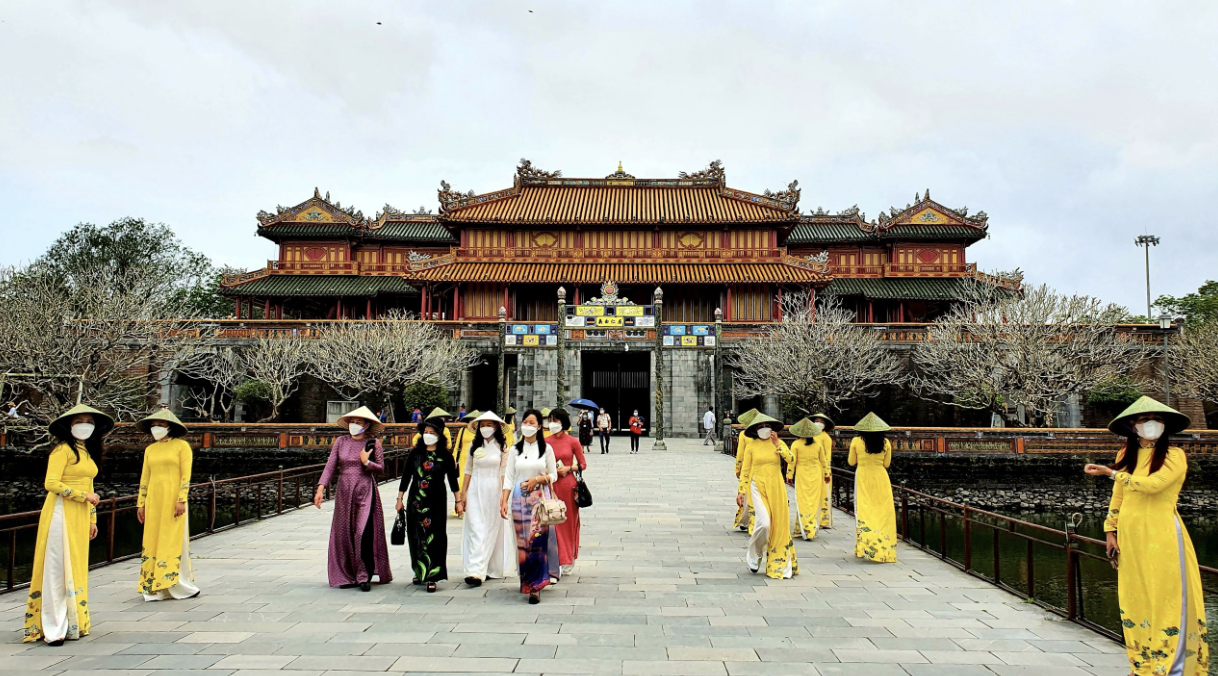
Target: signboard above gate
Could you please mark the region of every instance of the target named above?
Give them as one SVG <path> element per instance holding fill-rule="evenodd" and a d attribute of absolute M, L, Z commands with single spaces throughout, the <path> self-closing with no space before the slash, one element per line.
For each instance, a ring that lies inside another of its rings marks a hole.
<path fill-rule="evenodd" d="M 662 343 L 664 347 L 686 347 L 695 348 L 702 347 L 713 348 L 716 344 L 713 325 L 664 324 L 663 328 Z"/>
<path fill-rule="evenodd" d="M 655 327 L 654 305 L 617 305 L 613 306 L 585 304 L 566 307 L 565 327 L 578 329 L 591 328 L 650 328 Z"/>
<path fill-rule="evenodd" d="M 504 345 L 511 347 L 557 347 L 558 324 L 543 323 L 541 324 L 507 324 Z"/>

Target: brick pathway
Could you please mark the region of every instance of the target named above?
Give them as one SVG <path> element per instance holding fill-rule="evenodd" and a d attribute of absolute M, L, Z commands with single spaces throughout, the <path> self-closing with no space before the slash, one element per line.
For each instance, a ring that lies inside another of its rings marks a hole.
<path fill-rule="evenodd" d="M 728 530 L 734 508 L 732 461 L 689 440 L 679 440 L 666 452 L 623 453 L 624 443 L 611 455 L 592 454 L 587 477 L 598 504 L 584 513 L 582 554 L 575 574 L 544 592 L 541 605 L 529 606 L 510 581 L 469 588 L 460 583 L 460 521 L 450 521 L 450 580 L 431 596 L 411 585 L 406 548 L 390 547 L 397 580 L 370 593 L 330 589 L 325 582 L 325 552 L 331 510 L 310 508 L 195 542 L 195 574 L 204 594 L 195 600 L 142 603 L 135 590 L 138 565 L 132 561 L 92 572 L 93 634 L 60 648 L 20 644 L 24 593 L 0 596 L 8 637 L 0 646 L 0 672 L 17 674 L 173 674 L 310 676 L 375 672 L 664 675 L 849 674 L 872 676 L 993 676 L 1120 675 L 1128 672 L 1123 648 L 909 548 L 901 547 L 897 565 L 864 564 L 852 558 L 852 519 L 837 513 L 836 528 L 797 546 L 801 574 L 793 580 L 776 581 L 748 573 L 743 562 L 745 535 Z M 392 505 L 396 484 L 381 488 L 385 504 Z"/>

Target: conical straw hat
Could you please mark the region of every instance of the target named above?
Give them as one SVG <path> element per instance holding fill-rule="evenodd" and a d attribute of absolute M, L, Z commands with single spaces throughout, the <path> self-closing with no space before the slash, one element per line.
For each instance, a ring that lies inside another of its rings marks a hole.
<path fill-rule="evenodd" d="M 854 426 L 854 431 L 859 432 L 882 432 L 890 430 L 892 428 L 880 418 L 874 412 L 870 412 Z"/>
<path fill-rule="evenodd" d="M 1192 421 L 1188 416 L 1147 396 L 1142 396 L 1110 422 L 1108 429 L 1118 435 L 1125 436 L 1132 433 L 1132 422 L 1139 414 L 1156 413 L 1163 417 L 1166 429 L 1165 434 L 1169 435 L 1176 434 L 1188 428 Z"/>
<path fill-rule="evenodd" d="M 367 423 L 367 431 L 375 436 L 380 434 L 383 430 L 383 425 L 375 413 L 371 411 L 368 407 L 363 406 L 355 410 L 345 414 L 336 421 L 339 425 L 345 427 L 354 422 Z"/>
<path fill-rule="evenodd" d="M 455 417 L 443 409 L 439 407 L 435 407 L 426 417 L 427 419 L 436 418 L 450 418 Z"/>
<path fill-rule="evenodd" d="M 74 416 L 82 414 L 89 414 L 93 416 L 95 428 L 94 432 L 99 438 L 105 436 L 113 429 L 114 421 L 112 417 L 94 408 L 84 404 L 77 404 L 51 422 L 48 427 L 52 434 L 59 438 L 71 438 L 70 429 L 70 421 Z"/>
<path fill-rule="evenodd" d="M 782 424 L 780 420 L 769 416 L 763 413 L 758 412 L 757 414 L 753 416 L 747 424 L 747 429 L 752 429 L 764 423 L 777 423 Z"/>
<path fill-rule="evenodd" d="M 790 427 L 790 432 L 793 436 L 801 438 L 810 438 L 815 437 L 819 433 L 813 425 L 812 421 L 807 418 L 803 418 Z"/>
<path fill-rule="evenodd" d="M 477 422 L 487 421 L 487 420 L 496 422 L 502 425 L 507 423 L 492 411 L 488 411 L 477 416 L 474 420 Z"/>
<path fill-rule="evenodd" d="M 822 421 L 825 425 L 825 431 L 827 432 L 832 431 L 835 427 L 835 422 L 825 414 L 818 412 L 809 417 L 814 421 L 818 419 Z"/>
<path fill-rule="evenodd" d="M 184 425 L 173 413 L 169 408 L 162 408 L 161 409 L 140 420 L 135 424 L 135 428 L 141 433 L 148 434 L 153 422 L 165 422 L 170 429 L 170 436 L 175 437 L 179 437 L 187 434 L 187 429 Z"/>
<path fill-rule="evenodd" d="M 740 424 L 748 426 L 754 417 L 760 413 L 759 409 L 752 408 L 738 416 L 737 421 Z"/>

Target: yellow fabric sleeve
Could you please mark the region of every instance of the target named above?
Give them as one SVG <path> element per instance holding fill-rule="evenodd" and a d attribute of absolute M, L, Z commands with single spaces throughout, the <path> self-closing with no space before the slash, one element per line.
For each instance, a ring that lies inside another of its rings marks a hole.
<path fill-rule="evenodd" d="M 137 498 L 137 507 L 145 507 L 150 479 L 150 467 L 148 459 L 149 450 L 146 448 L 143 458 L 142 465 L 142 469 Z"/>
<path fill-rule="evenodd" d="M 851 466 L 857 466 L 858 462 L 858 452 L 863 443 L 861 437 L 855 437 L 851 442 L 848 457 L 848 464 Z"/>
<path fill-rule="evenodd" d="M 1170 448 L 1162 466 L 1159 470 L 1148 476 L 1136 476 L 1126 472 L 1118 472 L 1115 476 L 1115 481 L 1123 486 L 1123 490 L 1128 490 L 1148 494 L 1158 494 L 1177 481 L 1182 479 L 1187 470 L 1187 460 L 1183 452 L 1177 448 Z"/>
<path fill-rule="evenodd" d="M 738 458 L 741 462 L 738 489 L 738 493 L 747 493 L 751 479 L 752 461 L 752 454 L 753 444 L 750 443 L 745 445 L 743 449 L 738 452 Z M 740 457 L 741 453 L 745 456 L 741 459 Z"/>
<path fill-rule="evenodd" d="M 67 445 L 61 444 L 54 449 L 49 457 L 47 471 L 44 483 L 45 489 L 49 492 L 77 502 L 86 502 L 86 493 L 69 487 L 62 481 L 64 472 L 68 464 L 69 457 L 72 452 Z"/>
<path fill-rule="evenodd" d="M 883 465 L 886 469 L 890 467 L 892 459 L 892 447 L 890 441 L 886 439 L 885 442 L 883 458 Z"/>
<path fill-rule="evenodd" d="M 808 441 L 795 441 L 791 446 L 791 453 L 794 460 L 787 463 L 786 478 L 789 482 L 795 478 L 795 467 L 798 462 L 798 458 L 801 451 L 808 450 Z"/>
<path fill-rule="evenodd" d="M 180 444 L 179 455 L 179 463 L 181 479 L 180 488 L 177 501 L 183 503 L 187 502 L 191 482 L 192 474 L 193 452 L 188 442 L 183 439 L 176 440 Z"/>

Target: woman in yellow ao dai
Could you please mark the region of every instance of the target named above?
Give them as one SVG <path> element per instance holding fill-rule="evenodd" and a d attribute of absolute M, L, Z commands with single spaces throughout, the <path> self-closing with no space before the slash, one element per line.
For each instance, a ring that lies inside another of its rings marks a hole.
<path fill-rule="evenodd" d="M 1117 598 L 1131 673 L 1140 676 L 1206 676 L 1209 668 L 1205 606 L 1197 558 L 1191 539 L 1177 511 L 1178 497 L 1189 466 L 1184 451 L 1169 444 L 1169 437 L 1189 427 L 1188 417 L 1144 395 L 1110 423 L 1109 430 L 1127 439 L 1113 466 L 1087 464 L 1086 473 L 1111 478 L 1114 482 L 1110 506 L 1105 524 L 1108 554 L 1118 572 Z"/>
<path fill-rule="evenodd" d="M 831 454 L 833 441 L 828 432 L 833 429 L 833 421 L 826 416 L 818 413 L 812 419 L 804 418 L 791 427 L 790 432 L 798 438 L 790 447 L 795 460 L 787 466 L 787 480 L 795 486 L 798 519 L 793 525 L 793 535 L 802 537 L 806 540 L 814 540 L 821 523 L 822 511 L 825 507 L 825 490 L 830 469 Z"/>
<path fill-rule="evenodd" d="M 891 445 L 883 433 L 891 428 L 873 413 L 868 413 L 854 428 L 860 435 L 852 440 L 849 451 L 848 464 L 857 467 L 855 477 L 855 493 L 856 533 L 855 556 L 880 563 L 896 562 L 896 520 L 891 483 L 887 471 L 891 463 L 892 453 Z"/>
<path fill-rule="evenodd" d="M 746 493 L 744 504 L 738 506 L 732 526 L 742 531 L 751 532 L 752 511 L 751 496 Z M 742 431 L 737 436 L 737 441 L 735 459 L 735 476 L 739 480 L 741 476 L 746 438 Z M 759 412 L 755 407 L 741 414 L 737 419 L 738 423 L 747 426 Z"/>
<path fill-rule="evenodd" d="M 137 517 L 144 526 L 140 576 L 138 588 L 146 601 L 192 598 L 201 592 L 195 585 L 189 550 L 189 514 L 187 501 L 191 479 L 193 453 L 189 443 L 183 438 L 187 430 L 170 410 L 163 409 L 137 423 L 137 430 L 153 435 L 154 442 L 146 447 L 137 503 Z"/>
<path fill-rule="evenodd" d="M 41 639 L 53 646 L 88 635 L 91 626 L 88 598 L 89 541 L 97 536 L 96 506 L 101 498 L 94 492 L 93 481 L 99 470 L 94 457 L 100 457 L 102 438 L 113 428 L 113 419 L 87 405 L 77 405 L 51 423 L 48 430 L 59 442 L 49 456 L 45 484 L 47 495 L 39 520 L 32 575 L 25 614 L 24 641 L 31 642 Z"/>
<path fill-rule="evenodd" d="M 782 428 L 782 423 L 764 414 L 757 414 L 746 429 L 740 480 L 738 487 L 737 505 L 746 505 L 746 496 L 750 496 L 753 509 L 753 525 L 747 549 L 746 562 L 751 571 L 758 572 L 764 559 L 766 576 L 776 579 L 789 578 L 799 573 L 791 534 L 789 502 L 780 461 L 792 463 L 794 459 L 787 445 L 778 438 L 777 431 Z"/>

